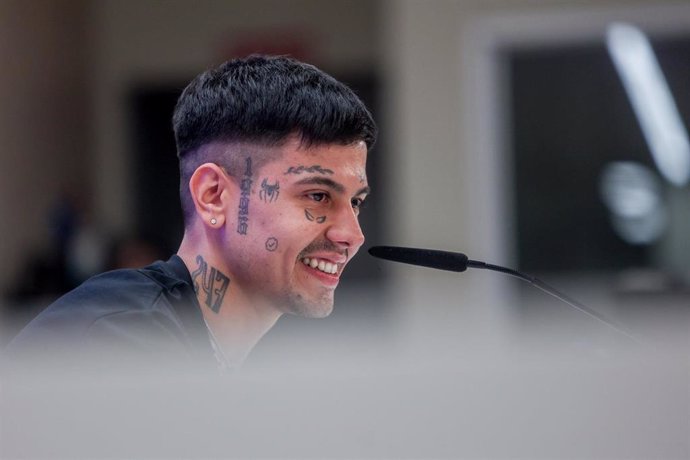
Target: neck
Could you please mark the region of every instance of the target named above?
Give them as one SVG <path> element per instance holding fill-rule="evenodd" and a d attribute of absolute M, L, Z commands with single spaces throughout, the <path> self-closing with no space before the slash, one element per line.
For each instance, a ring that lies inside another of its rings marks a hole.
<path fill-rule="evenodd" d="M 232 275 L 216 256 L 219 252 L 204 245 L 192 244 L 186 234 L 178 253 L 190 272 L 205 321 L 222 354 L 231 366 L 236 367 L 241 365 L 252 349 L 261 338 L 275 323 L 282 313 L 271 305 L 266 305 L 247 295 L 235 281 Z"/>
<path fill-rule="evenodd" d="M 256 344 L 275 323 L 281 314 L 266 315 L 256 310 L 254 306 L 242 303 L 227 303 L 221 306 L 220 310 L 216 313 L 202 305 L 202 310 L 205 321 L 223 356 L 231 367 L 240 367 Z"/>

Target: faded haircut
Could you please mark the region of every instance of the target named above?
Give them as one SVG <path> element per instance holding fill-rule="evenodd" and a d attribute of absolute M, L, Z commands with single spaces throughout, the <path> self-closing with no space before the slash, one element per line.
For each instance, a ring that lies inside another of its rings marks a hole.
<path fill-rule="evenodd" d="M 287 57 L 253 55 L 246 58 L 228 61 L 197 76 L 185 89 L 178 100 L 173 115 L 173 125 L 180 167 L 180 193 L 185 225 L 190 223 L 194 214 L 194 206 L 188 188 L 189 179 L 198 166 L 206 162 L 213 162 L 225 167 L 233 177 L 235 158 L 215 158 L 206 153 L 202 154 L 200 147 L 215 142 L 236 143 L 261 147 L 276 147 L 284 143 L 290 136 L 297 135 L 304 146 L 327 144 L 351 145 L 362 140 L 370 150 L 376 140 L 377 128 L 369 111 L 355 93 L 347 86 L 315 67 Z"/>

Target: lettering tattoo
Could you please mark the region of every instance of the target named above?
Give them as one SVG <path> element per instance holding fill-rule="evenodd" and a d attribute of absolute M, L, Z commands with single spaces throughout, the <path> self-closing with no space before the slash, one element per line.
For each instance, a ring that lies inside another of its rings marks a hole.
<path fill-rule="evenodd" d="M 202 292 L 206 295 L 203 301 L 214 313 L 218 313 L 230 282 L 229 278 L 219 270 L 214 267 L 210 267 L 210 271 L 207 263 L 200 254 L 196 258 L 198 268 L 191 273 L 191 277 L 194 283 L 194 289 L 198 296 Z"/>
<path fill-rule="evenodd" d="M 300 174 L 304 172 L 313 173 L 318 173 L 326 175 L 331 175 L 335 172 L 329 169 L 323 168 L 319 165 L 315 165 L 307 167 L 302 165 L 296 167 L 292 166 L 284 173 L 285 175 L 290 174 Z"/>
<path fill-rule="evenodd" d="M 266 249 L 270 252 L 274 252 L 277 249 L 278 245 L 278 240 L 274 237 L 269 237 L 266 242 L 265 245 Z"/>
<path fill-rule="evenodd" d="M 261 184 L 261 190 L 259 194 L 261 200 L 267 203 L 274 202 L 278 197 L 280 188 L 279 186 L 279 182 L 276 180 L 275 184 L 269 184 L 267 178 L 264 178 Z"/>
<path fill-rule="evenodd" d="M 249 205 L 252 181 L 252 160 L 250 156 L 245 159 L 246 163 L 246 166 L 240 187 L 241 192 L 240 197 L 238 215 L 238 220 L 237 233 L 244 235 L 246 235 L 248 231 L 249 213 Z"/>
<path fill-rule="evenodd" d="M 314 221 L 320 224 L 325 222 L 326 220 L 326 216 L 322 216 L 316 217 L 313 216 L 308 209 L 305 209 L 305 215 L 308 221 Z"/>

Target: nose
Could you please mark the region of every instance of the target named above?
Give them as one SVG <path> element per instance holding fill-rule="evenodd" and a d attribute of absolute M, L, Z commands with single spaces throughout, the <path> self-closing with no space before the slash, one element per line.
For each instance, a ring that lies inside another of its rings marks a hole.
<path fill-rule="evenodd" d="M 354 209 L 349 207 L 339 210 L 337 214 L 333 214 L 331 223 L 326 232 L 326 238 L 333 242 L 343 249 L 348 249 L 351 255 L 355 253 L 364 242 L 365 238 L 360 226 L 359 221 Z"/>

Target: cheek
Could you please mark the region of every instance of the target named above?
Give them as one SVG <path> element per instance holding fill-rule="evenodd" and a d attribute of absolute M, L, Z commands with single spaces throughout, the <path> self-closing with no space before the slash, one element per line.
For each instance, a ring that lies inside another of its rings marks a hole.
<path fill-rule="evenodd" d="M 257 216 L 256 234 L 263 248 L 275 257 L 283 255 L 289 258 L 295 257 L 310 243 L 318 237 L 328 219 L 327 213 L 323 210 L 306 208 L 290 204 L 280 205 L 280 199 L 273 203 L 260 202 L 260 217 Z"/>
<path fill-rule="evenodd" d="M 296 236 L 304 234 L 304 229 L 296 227 L 298 220 L 288 215 L 285 210 L 269 209 L 264 210 L 261 220 L 258 221 L 257 238 L 264 250 L 273 257 L 280 257 L 287 254 L 290 250 Z"/>
<path fill-rule="evenodd" d="M 282 237 L 286 238 L 304 235 L 312 229 L 317 220 L 322 219 L 323 212 L 311 210 L 297 206 L 289 206 L 279 207 L 272 204 L 264 205 L 261 209 L 260 217 L 257 221 L 260 232 L 268 236 L 273 236 L 279 239 Z"/>

